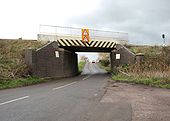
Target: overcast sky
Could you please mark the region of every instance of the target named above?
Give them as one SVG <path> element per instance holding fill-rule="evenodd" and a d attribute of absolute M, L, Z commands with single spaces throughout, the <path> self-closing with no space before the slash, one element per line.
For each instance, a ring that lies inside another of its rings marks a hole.
<path fill-rule="evenodd" d="M 0 38 L 17 38 L 21 37 L 27 39 L 36 39 L 39 31 L 39 25 L 41 24 L 65 26 L 82 27 L 86 27 L 96 29 L 126 32 L 129 34 L 129 39 L 130 43 L 141 44 L 162 44 L 161 34 L 165 32 L 166 38 L 166 42 L 170 41 L 170 0 L 0 0 Z"/>
<path fill-rule="evenodd" d="M 167 37 L 167 41 L 169 41 L 170 37 L 170 0 L 101 0 L 99 5 L 96 9 L 91 12 L 87 14 L 71 18 L 69 22 L 79 25 L 86 25 L 95 28 L 101 28 L 105 30 L 120 31 L 126 32 L 129 33 L 129 39 L 131 43 L 142 44 L 162 44 L 161 33 L 165 33 Z"/>
<path fill-rule="evenodd" d="M 17 38 L 21 37 L 26 38 L 36 38 L 37 33 L 39 32 L 39 24 L 56 25 L 68 26 L 79 27 L 85 27 L 97 29 L 116 31 L 125 32 L 129 33 L 129 40 L 131 43 L 154 44 L 162 44 L 161 34 L 165 33 L 169 42 L 170 37 L 170 0 L 40 0 L 0 0 L 0 38 Z"/>

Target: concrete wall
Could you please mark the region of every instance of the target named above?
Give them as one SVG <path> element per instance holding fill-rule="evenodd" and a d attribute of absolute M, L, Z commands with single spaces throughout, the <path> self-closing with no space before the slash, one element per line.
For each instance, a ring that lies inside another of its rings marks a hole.
<path fill-rule="evenodd" d="M 77 59 L 77 55 L 76 53 L 67 51 L 63 49 L 58 48 L 58 46 L 57 42 L 51 42 L 41 48 L 40 48 L 37 50 L 29 50 L 29 49 L 25 51 L 25 60 L 26 62 L 33 74 L 34 75 L 41 77 L 65 77 L 72 76 L 78 74 Z M 56 53 L 58 53 L 57 56 L 56 58 Z M 59 58 L 58 56 L 59 54 Z"/>
<path fill-rule="evenodd" d="M 112 68 L 122 65 L 126 64 L 130 64 L 135 63 L 135 57 L 136 57 L 134 53 L 133 53 L 125 47 L 121 45 L 117 45 L 116 48 L 116 50 L 111 51 L 110 55 L 111 63 L 111 68 Z M 120 59 L 119 57 L 120 55 Z"/>

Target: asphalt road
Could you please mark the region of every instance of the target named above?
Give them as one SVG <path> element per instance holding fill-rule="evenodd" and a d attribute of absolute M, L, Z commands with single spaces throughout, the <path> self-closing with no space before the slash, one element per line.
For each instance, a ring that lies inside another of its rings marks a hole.
<path fill-rule="evenodd" d="M 95 74 L 106 74 L 107 72 L 99 67 L 96 63 L 93 63 L 89 62 L 87 63 L 86 63 L 82 73 L 82 75 L 85 75 L 90 74 L 88 75 Z"/>
<path fill-rule="evenodd" d="M 87 63 L 82 73 L 82 75 L 75 77 L 63 79 L 37 85 L 19 88 L 3 90 L 0 91 L 0 121 L 132 121 L 132 108 L 131 103 L 125 100 L 121 100 L 115 103 L 111 103 L 106 101 L 102 101 L 104 96 L 106 92 L 109 76 L 105 71 L 101 69 L 94 63 Z"/>

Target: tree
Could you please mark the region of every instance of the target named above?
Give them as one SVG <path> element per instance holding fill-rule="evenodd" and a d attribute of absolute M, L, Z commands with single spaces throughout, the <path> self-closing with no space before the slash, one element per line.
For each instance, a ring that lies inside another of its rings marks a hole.
<path fill-rule="evenodd" d="M 99 53 L 99 57 L 98 60 L 109 60 L 110 58 L 109 54 L 107 53 Z"/>
<path fill-rule="evenodd" d="M 99 53 L 99 58 L 98 59 L 101 65 L 106 66 L 108 66 L 110 63 L 110 57 L 108 53 Z"/>
<path fill-rule="evenodd" d="M 85 61 L 85 62 L 89 61 L 88 57 L 84 56 L 80 56 L 80 61 Z"/>

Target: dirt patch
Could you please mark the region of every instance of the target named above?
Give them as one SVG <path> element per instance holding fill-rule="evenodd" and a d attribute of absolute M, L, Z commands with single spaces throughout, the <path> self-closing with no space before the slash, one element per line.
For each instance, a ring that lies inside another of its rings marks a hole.
<path fill-rule="evenodd" d="M 110 82 L 110 85 L 109 85 L 106 93 L 102 99 L 101 102 L 115 103 L 124 100 L 122 101 L 127 101 L 131 103 L 132 109 L 133 110 L 132 121 L 169 121 L 170 119 L 170 90 L 168 89 L 162 89 L 144 86 L 142 85 L 131 84 Z"/>

